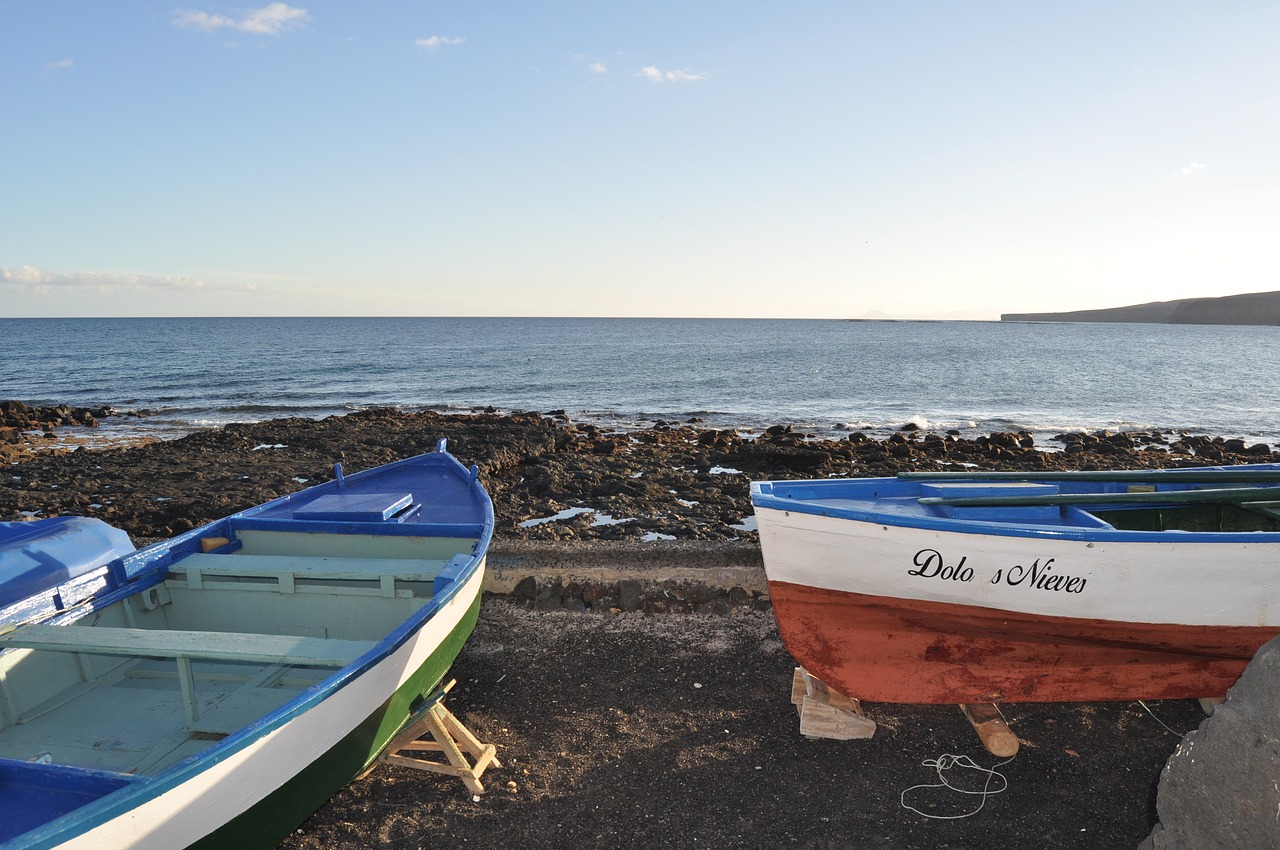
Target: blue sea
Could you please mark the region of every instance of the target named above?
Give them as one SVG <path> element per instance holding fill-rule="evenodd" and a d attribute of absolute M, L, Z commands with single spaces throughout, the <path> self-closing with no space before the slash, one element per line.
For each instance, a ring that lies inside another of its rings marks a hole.
<path fill-rule="evenodd" d="M 1025 428 L 1043 445 L 1056 433 L 1075 430 L 1136 429 L 1207 434 L 1280 445 L 1280 328 L 1133 324 L 788 320 L 455 318 L 156 318 L 148 319 L 0 319 L 0 399 L 154 411 L 149 417 L 108 419 L 97 433 L 105 439 L 142 434 L 170 437 L 221 424 L 292 416 L 321 417 L 375 407 L 465 412 L 483 409 L 565 411 L 570 419 L 623 429 L 698 418 L 708 427 L 737 427 L 749 433 L 779 423 L 828 437 L 859 430 L 880 436 L 911 423 L 934 430 L 956 429 L 967 435 Z"/>

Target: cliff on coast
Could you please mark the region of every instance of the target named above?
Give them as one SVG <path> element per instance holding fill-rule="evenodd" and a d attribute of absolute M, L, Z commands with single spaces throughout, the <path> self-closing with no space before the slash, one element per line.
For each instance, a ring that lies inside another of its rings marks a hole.
<path fill-rule="evenodd" d="M 1002 314 L 1001 321 L 1042 322 L 1102 322 L 1135 323 L 1244 325 L 1280 325 L 1280 291 L 1275 291 L 1210 298 L 1197 298 L 1148 303 L 1114 308 L 1052 313 L 1016 313 Z"/>

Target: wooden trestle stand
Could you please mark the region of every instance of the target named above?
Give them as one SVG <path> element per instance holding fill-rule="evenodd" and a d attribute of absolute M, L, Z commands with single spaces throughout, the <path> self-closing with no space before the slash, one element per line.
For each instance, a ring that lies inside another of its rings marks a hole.
<path fill-rule="evenodd" d="M 392 741 L 378 760 L 383 763 L 425 771 L 459 777 L 471 792 L 478 795 L 484 793 L 484 787 L 480 780 L 483 773 L 490 766 L 501 767 L 494 745 L 480 742 L 443 704 L 444 695 L 455 686 L 457 680 L 452 680 L 417 711 L 403 732 Z M 447 763 L 402 754 L 412 752 L 443 752 Z M 469 762 L 464 752 L 474 758 L 474 763 Z"/>
<path fill-rule="evenodd" d="M 793 676 L 791 698 L 799 713 L 801 734 L 811 738 L 843 740 L 872 738 L 877 725 L 863 713 L 860 701 L 832 689 L 825 683 L 802 668 L 796 667 Z M 959 706 L 977 733 L 983 745 L 991 754 L 1000 758 L 1012 757 L 1019 749 L 1019 740 L 1008 726 L 995 704 L 986 703 Z"/>

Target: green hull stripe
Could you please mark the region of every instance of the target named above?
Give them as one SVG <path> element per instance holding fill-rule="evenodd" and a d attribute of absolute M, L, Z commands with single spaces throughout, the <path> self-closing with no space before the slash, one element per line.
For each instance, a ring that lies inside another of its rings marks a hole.
<path fill-rule="evenodd" d="M 221 828 L 189 846 L 194 850 L 221 850 L 228 847 L 270 850 L 325 803 L 333 794 L 342 789 L 374 762 L 391 740 L 405 725 L 413 709 L 436 690 L 473 630 L 478 619 L 482 594 L 478 594 L 459 623 L 419 669 L 376 711 L 357 726 L 335 746 L 283 785 Z"/>

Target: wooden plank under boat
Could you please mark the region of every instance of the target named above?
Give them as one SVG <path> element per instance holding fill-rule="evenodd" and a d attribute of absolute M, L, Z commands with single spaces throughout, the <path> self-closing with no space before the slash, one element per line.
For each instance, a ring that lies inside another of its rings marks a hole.
<path fill-rule="evenodd" d="M 840 691 L 863 700 L 910 703 L 956 703 L 1220 697 L 1231 686 L 1259 647 L 1280 632 L 1280 510 L 1280 464 L 1144 472 L 920 474 L 889 478 L 754 482 L 751 491 L 774 609 L 786 647 L 804 668 Z"/>
<path fill-rule="evenodd" d="M 0 848 L 271 848 L 342 786 L 368 768 L 438 686 L 475 625 L 494 511 L 473 466 L 469 471 L 446 452 L 442 440 L 435 452 L 336 479 L 256 507 L 112 561 L 103 569 L 40 596 L 38 609 L 0 627 Z"/>

